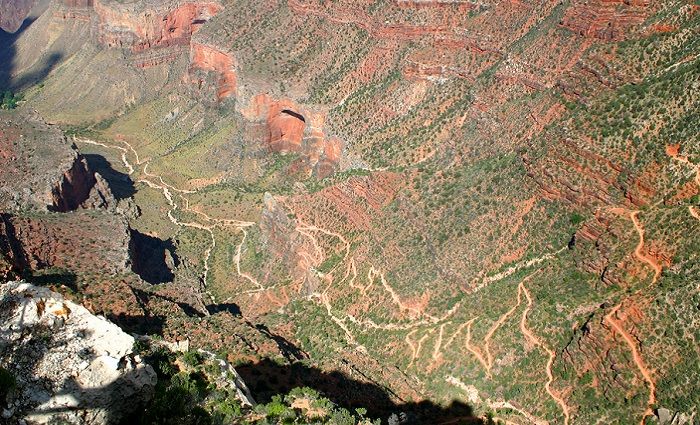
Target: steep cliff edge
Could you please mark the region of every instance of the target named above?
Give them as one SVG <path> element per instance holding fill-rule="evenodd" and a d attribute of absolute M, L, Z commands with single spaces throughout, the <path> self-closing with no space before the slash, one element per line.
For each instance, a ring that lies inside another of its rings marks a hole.
<path fill-rule="evenodd" d="M 95 0 L 94 9 L 99 18 L 99 37 L 101 42 L 110 47 L 130 48 L 137 51 L 157 47 L 164 47 L 176 45 L 188 45 L 191 37 L 199 28 L 219 11 L 222 7 L 218 1 L 162 2 L 149 1 L 144 4 L 127 4 L 112 0 Z"/>
<path fill-rule="evenodd" d="M 134 339 L 106 319 L 94 316 L 86 309 L 46 289 L 19 282 L 11 282 L 0 286 L 1 305 L 0 324 L 2 335 L 0 342 L 0 360 L 14 378 L 15 387 L 9 394 L 3 416 L 4 420 L 15 421 L 22 419 L 37 424 L 53 423 L 57 419 L 73 423 L 98 424 L 115 423 L 146 404 L 152 396 L 157 380 L 154 369 L 133 352 Z"/>
<path fill-rule="evenodd" d="M 90 169 L 85 159 L 65 137 L 59 128 L 48 124 L 39 115 L 2 112 L 0 116 L 0 176 L 5 183 L 0 190 L 0 210 L 7 211 L 26 209 L 63 212 L 92 207 L 116 208 L 116 201 L 101 176 Z"/>

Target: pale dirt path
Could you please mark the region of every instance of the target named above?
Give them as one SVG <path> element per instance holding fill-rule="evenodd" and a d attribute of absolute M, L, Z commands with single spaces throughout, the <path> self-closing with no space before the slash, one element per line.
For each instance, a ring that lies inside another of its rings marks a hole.
<path fill-rule="evenodd" d="M 242 241 L 238 244 L 234 258 L 237 274 L 241 277 L 247 280 L 256 286 L 260 291 L 266 289 L 254 277 L 247 273 L 241 271 L 241 267 L 240 265 L 242 253 L 242 248 L 247 238 L 248 234 L 245 228 L 241 228 L 243 235 Z"/>
<path fill-rule="evenodd" d="M 694 169 L 695 173 L 695 182 L 700 188 L 700 164 L 696 165 L 690 162 L 688 158 L 684 156 L 676 155 L 677 156 L 672 156 L 672 158 Z M 700 215 L 693 206 L 688 206 L 689 212 L 692 216 L 698 220 L 700 220 Z"/>
<path fill-rule="evenodd" d="M 433 360 L 438 361 L 442 354 L 441 350 L 445 326 L 450 322 L 447 322 L 440 325 L 439 330 L 438 337 L 437 337 L 432 356 Z"/>
<path fill-rule="evenodd" d="M 325 252 L 313 233 L 318 232 L 338 239 L 344 246 L 344 253 L 342 261 L 332 269 L 330 274 L 346 262 L 346 271 L 344 276 L 338 283 L 343 282 L 352 274 L 349 286 L 359 290 L 364 298 L 371 298 L 366 294 L 378 278 L 383 287 L 391 297 L 393 303 L 402 311 L 410 311 L 420 318 L 405 324 L 379 324 L 370 319 L 359 319 L 350 314 L 346 313 L 344 319 L 339 319 L 336 315 L 331 316 L 333 321 L 341 320 L 343 324 L 347 320 L 364 329 L 385 330 L 408 330 L 428 325 L 436 325 L 444 322 L 456 313 L 462 303 L 457 303 L 441 317 L 432 316 L 414 307 L 407 306 L 393 288 L 388 283 L 383 272 L 372 265 L 368 270 L 367 277 L 368 284 L 364 286 L 355 282 L 358 275 L 355 259 L 350 256 L 351 244 L 343 235 L 318 226 L 299 221 L 295 230 L 310 240 L 316 252 L 313 256 L 307 253 L 301 253 L 308 261 L 321 262 L 326 257 Z M 326 296 L 330 288 L 336 282 L 331 281 L 321 293 Z M 295 210 L 281 200 L 284 206 L 291 211 Z M 428 332 L 432 333 L 436 329 L 432 329 Z"/>
<path fill-rule="evenodd" d="M 517 412 L 526 418 L 527 420 L 536 425 L 549 425 L 548 421 L 537 418 L 533 415 L 526 411 L 515 406 L 511 403 L 506 401 L 497 401 L 489 403 L 489 407 L 494 410 L 499 409 L 509 409 Z"/>
<path fill-rule="evenodd" d="M 481 289 L 487 285 L 487 284 L 502 280 L 507 277 L 524 268 L 525 268 L 540 264 L 545 261 L 552 259 L 562 252 L 564 252 L 567 248 L 566 246 L 554 252 L 547 253 L 535 258 L 516 264 L 501 272 L 491 276 L 484 277 L 479 285 L 475 287 L 474 291 Z"/>
<path fill-rule="evenodd" d="M 118 146 L 113 146 L 91 140 L 87 139 L 73 139 L 78 140 L 82 143 L 104 147 L 110 149 L 116 149 L 121 151 L 121 159 L 124 165 L 128 171 L 128 175 L 132 175 L 135 171 L 135 170 L 128 160 L 127 155 L 128 150 L 126 148 Z"/>
<path fill-rule="evenodd" d="M 645 365 L 642 357 L 638 350 L 638 346 L 634 339 L 622 326 L 614 317 L 621 307 L 621 303 L 611 310 L 609 314 L 605 316 L 605 320 L 612 326 L 615 331 L 621 335 L 632 353 L 634 361 L 647 384 L 649 388 L 649 393 L 647 407 L 644 412 L 639 425 L 644 425 L 645 418 L 653 415 L 653 407 L 656 402 L 656 386 L 650 372 Z"/>
<path fill-rule="evenodd" d="M 692 206 L 688 206 L 689 211 L 691 215 L 692 216 L 698 220 L 700 220 L 700 213 Z"/>
<path fill-rule="evenodd" d="M 485 358 L 470 341 L 471 335 L 471 323 L 469 323 L 469 337 L 468 350 L 477 356 L 477 359 L 483 359 L 484 361 L 479 360 L 485 368 L 488 375 L 491 376 L 491 370 L 493 366 L 494 359 L 490 349 L 490 341 L 495 333 L 514 313 L 522 303 L 522 290 L 523 286 L 522 283 L 526 282 L 540 271 L 535 271 L 523 279 L 523 281 L 519 284 L 516 296 L 517 302 L 514 306 L 502 315 L 489 329 L 483 340 L 483 349 L 485 353 Z"/>
<path fill-rule="evenodd" d="M 354 336 L 345 324 L 344 320 L 339 318 L 333 314 L 332 307 L 328 298 L 326 294 L 320 294 L 320 299 L 322 303 L 326 309 L 327 313 L 333 322 L 337 324 L 343 331 L 345 335 L 347 341 L 350 345 L 354 345 L 361 349 L 364 353 L 366 350 L 362 345 L 358 344 Z"/>
<path fill-rule="evenodd" d="M 548 378 L 545 388 L 546 391 L 560 406 L 564 415 L 564 424 L 568 425 L 570 417 L 570 410 L 564 399 L 562 398 L 551 389 L 551 385 L 554 381 L 554 377 L 552 371 L 552 366 L 556 356 L 555 352 L 545 345 L 543 341 L 528 329 L 526 324 L 528 314 L 532 307 L 533 301 L 529 292 L 524 283 L 522 281 L 519 286 L 522 290 L 527 300 L 527 305 L 521 317 L 520 328 L 524 336 L 534 345 L 541 347 L 548 354 L 549 358 L 546 367 L 545 372 Z"/>
<path fill-rule="evenodd" d="M 130 176 L 135 173 L 135 169 L 128 159 L 128 152 L 133 153 L 137 166 L 144 165 L 143 170 L 144 175 L 153 179 L 157 179 L 159 183 L 155 183 L 147 178 L 141 178 L 136 181 L 146 184 L 151 188 L 162 191 L 164 197 L 170 207 L 167 216 L 170 222 L 179 227 L 191 228 L 205 231 L 210 234 L 211 242 L 204 252 L 202 284 L 202 290 L 214 300 L 214 296 L 206 289 L 208 277 L 210 270 L 209 260 L 213 251 L 216 247 L 216 238 L 213 231 L 217 226 L 229 226 L 236 227 L 244 232 L 243 242 L 238 246 L 236 269 L 240 277 L 247 279 L 261 287 L 261 285 L 247 274 L 241 273 L 240 268 L 240 253 L 241 247 L 247 235 L 245 228 L 255 225 L 255 223 L 233 219 L 220 220 L 212 218 L 205 213 L 190 209 L 189 200 L 182 195 L 197 193 L 195 191 L 180 189 L 166 183 L 160 175 L 153 174 L 148 172 L 149 161 L 141 161 L 135 149 L 127 141 L 121 141 L 126 147 L 99 142 L 88 139 L 82 139 L 74 138 L 78 142 L 117 150 L 121 152 L 121 159 Z M 214 224 L 204 224 L 196 222 L 183 222 L 177 219 L 172 213 L 178 209 L 190 212 L 203 217 Z M 184 203 L 186 208 L 181 208 L 174 199 L 172 192 L 177 193 Z"/>
<path fill-rule="evenodd" d="M 486 360 L 480 352 L 475 347 L 471 345 L 471 327 L 473 323 L 478 317 L 478 316 L 469 320 L 466 324 L 467 333 L 465 340 L 465 348 L 476 357 L 477 361 L 483 366 L 489 377 L 491 376 L 490 371 L 488 364 Z"/>
<path fill-rule="evenodd" d="M 492 410 L 504 409 L 508 409 L 518 413 L 524 417 L 529 423 L 533 423 L 536 425 L 549 425 L 549 422 L 538 418 L 526 411 L 506 401 L 492 401 L 489 399 L 483 400 Z M 445 378 L 446 382 L 465 392 L 467 395 L 467 399 L 470 403 L 477 404 L 482 402 L 479 395 L 478 389 L 472 385 L 467 385 L 459 379 L 450 375 Z M 501 421 L 505 424 L 522 425 L 522 422 L 512 422 L 506 419 L 495 417 L 492 419 Z"/>
<path fill-rule="evenodd" d="M 425 314 L 422 311 L 414 307 L 408 306 L 404 304 L 400 297 L 388 283 L 383 272 L 382 271 L 379 275 L 382 286 L 389 294 L 393 302 L 398 306 L 400 311 L 410 311 L 414 313 L 414 314 L 419 317 Z"/>
<path fill-rule="evenodd" d="M 417 357 L 417 351 L 416 347 L 411 338 L 414 333 L 419 329 L 414 329 L 407 333 L 406 335 L 404 339 L 404 340 L 409 347 L 409 348 L 411 352 L 411 357 L 408 366 L 409 367 L 412 365 Z"/>
<path fill-rule="evenodd" d="M 416 349 L 416 359 L 419 355 L 422 350 L 423 346 L 424 343 L 435 330 L 435 328 L 429 328 L 425 334 L 418 340 L 418 343 Z"/>
<path fill-rule="evenodd" d="M 652 258 L 648 256 L 643 252 L 644 248 L 644 229 L 640 222 L 638 218 L 640 211 L 634 211 L 630 213 L 630 217 L 639 236 L 639 242 L 637 246 L 634 251 L 635 255 L 639 260 L 648 264 L 653 268 L 655 273 L 653 279 L 652 284 L 655 284 L 658 280 L 662 272 L 662 266 L 659 264 Z"/>
<path fill-rule="evenodd" d="M 447 341 L 444 346 L 444 350 L 448 349 L 461 332 L 467 325 L 467 323 L 462 323 L 453 334 Z"/>
<path fill-rule="evenodd" d="M 484 350 L 486 354 L 487 366 L 489 374 L 492 368 L 494 359 L 490 350 L 490 340 L 496 331 L 511 316 L 521 304 L 521 290 L 519 285 L 517 293 L 517 303 L 509 310 L 500 317 L 497 322 L 494 323 L 485 336 L 483 342 Z"/>
<path fill-rule="evenodd" d="M 366 287 L 359 284 L 355 284 L 355 281 L 358 275 L 357 269 L 354 257 L 352 257 L 349 264 L 348 269 L 352 274 L 352 276 L 349 282 L 349 287 L 356 289 L 361 292 L 363 298 L 367 298 L 367 293 Z"/>

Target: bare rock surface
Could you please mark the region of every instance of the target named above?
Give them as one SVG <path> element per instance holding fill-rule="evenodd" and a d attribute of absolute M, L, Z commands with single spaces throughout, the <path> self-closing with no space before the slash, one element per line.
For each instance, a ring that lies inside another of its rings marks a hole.
<path fill-rule="evenodd" d="M 23 114 L 4 112 L 0 116 L 0 176 L 5 183 L 0 190 L 0 209 L 7 211 L 14 211 L 22 209 L 48 210 L 62 212 L 91 207 L 106 207 L 116 203 L 106 183 L 94 173 L 72 143 L 68 141 L 60 129 L 47 123 L 36 113 Z"/>
<path fill-rule="evenodd" d="M 20 282 L 11 282 L 1 286 L 2 306 L 0 314 L 0 362 L 17 380 L 16 388 L 10 395 L 2 413 L 3 419 L 13 421 L 23 419 L 29 422 L 42 424 L 59 419 L 72 423 L 91 424 L 115 423 L 148 400 L 152 395 L 157 379 L 153 368 L 131 352 L 135 339 L 104 318 L 95 316 L 82 306 L 66 300 L 62 296 L 47 289 Z"/>

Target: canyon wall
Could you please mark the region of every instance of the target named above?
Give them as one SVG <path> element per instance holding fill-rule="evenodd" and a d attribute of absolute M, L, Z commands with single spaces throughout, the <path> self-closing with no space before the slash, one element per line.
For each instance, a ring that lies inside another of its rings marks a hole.
<path fill-rule="evenodd" d="M 649 16 L 652 11 L 650 7 L 651 0 L 594 0 L 592 1 L 575 1 L 572 6 L 568 8 L 561 24 L 572 31 L 585 37 L 595 38 L 606 41 L 621 40 L 627 36 L 630 28 L 643 22 Z"/>
<path fill-rule="evenodd" d="M 264 138 L 263 142 L 270 152 L 286 154 L 291 153 L 299 154 L 299 159 L 293 163 L 290 171 L 308 175 L 312 174 L 320 178 L 327 177 L 337 169 L 343 152 L 343 143 L 339 138 L 328 136 L 324 130 L 326 116 L 324 112 L 300 105 L 293 100 L 287 98 L 275 99 L 265 93 L 253 97 L 251 105 L 242 111 L 244 116 L 251 121 L 260 125 L 264 128 Z"/>
<path fill-rule="evenodd" d="M 0 0 L 0 29 L 12 33 L 18 30 L 22 23 L 29 13 L 35 2 L 35 0 Z"/>
<path fill-rule="evenodd" d="M 190 61 L 189 76 L 190 82 L 200 90 L 206 90 L 207 86 L 214 87 L 216 91 L 216 99 L 220 101 L 235 94 L 237 81 L 237 75 L 235 71 L 235 61 L 230 53 L 224 52 L 216 48 L 199 43 L 193 42 L 190 49 Z M 213 73 L 213 81 L 210 86 L 206 75 L 199 75 L 201 70 L 206 74 Z"/>
<path fill-rule="evenodd" d="M 217 2 L 196 2 L 178 3 L 168 2 L 148 4 L 145 8 L 140 5 L 126 5 L 119 2 L 108 0 L 95 0 L 94 9 L 99 18 L 99 34 L 100 42 L 109 47 L 129 48 L 137 51 L 157 47 L 165 47 L 175 45 L 188 45 L 191 37 L 198 29 L 221 9 L 221 5 Z"/>

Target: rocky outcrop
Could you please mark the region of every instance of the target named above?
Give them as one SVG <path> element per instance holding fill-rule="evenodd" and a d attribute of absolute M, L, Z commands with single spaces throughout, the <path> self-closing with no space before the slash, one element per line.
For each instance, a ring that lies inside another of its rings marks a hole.
<path fill-rule="evenodd" d="M 0 177 L 5 183 L 0 189 L 0 211 L 15 211 L 27 209 L 61 212 L 72 211 L 81 208 L 100 208 L 111 209 L 116 208 L 116 201 L 104 179 L 89 168 L 86 161 L 58 128 L 47 124 L 37 115 L 22 117 L 16 114 L 7 114 L 0 117 L 4 118 L 0 123 Z"/>
<path fill-rule="evenodd" d="M 36 0 L 0 0 L 0 29 L 10 32 L 14 32 L 18 30 L 32 8 Z"/>
<path fill-rule="evenodd" d="M 214 1 L 186 2 L 182 3 L 170 1 L 162 2 L 151 1 L 136 3 L 125 3 L 112 0 L 94 0 L 94 8 L 99 18 L 99 38 L 101 43 L 109 47 L 127 48 L 137 51 L 157 47 L 163 47 L 175 45 L 188 45 L 191 37 L 203 24 L 221 10 L 221 5 Z"/>
<path fill-rule="evenodd" d="M 87 164 L 85 160 L 76 155 L 76 156 L 70 168 L 62 173 L 61 177 L 53 186 L 51 191 L 52 201 L 49 207 L 50 211 L 65 212 L 74 210 L 80 207 L 82 203 L 88 199 L 93 188 L 97 182 L 94 174 L 89 171 Z"/>
<path fill-rule="evenodd" d="M 63 5 L 67 7 L 76 8 L 82 8 L 93 7 L 94 5 L 94 0 L 63 0 Z"/>
<path fill-rule="evenodd" d="M 38 424 L 61 422 L 89 424 L 117 423 L 124 417 L 146 403 L 152 395 L 157 379 L 153 368 L 132 352 L 134 338 L 106 319 L 92 315 L 88 310 L 47 289 L 20 282 L 11 282 L 0 287 L 2 308 L 0 312 L 0 358 L 16 381 L 16 389 L 10 393 L 8 403 L 2 413 L 4 420 L 14 423 L 20 420 Z"/>
<path fill-rule="evenodd" d="M 264 208 L 261 216 L 260 225 L 263 243 L 276 260 L 284 264 L 295 281 L 304 281 L 307 295 L 314 291 L 319 283 L 315 273 L 310 271 L 310 267 L 318 266 L 315 264 L 309 264 L 308 259 L 304 257 L 303 253 L 314 250 L 304 245 L 308 242 L 300 238 L 295 229 L 296 223 L 289 215 L 289 211 L 269 193 L 264 194 Z"/>
<path fill-rule="evenodd" d="M 643 22 L 651 12 L 649 0 L 596 0 L 594 1 L 577 1 L 569 8 L 561 22 L 561 25 L 585 37 L 594 38 L 609 41 L 624 39 L 630 28 Z"/>
<path fill-rule="evenodd" d="M 446 7 L 451 7 L 460 6 L 460 8 L 464 8 L 469 9 L 474 8 L 478 4 L 473 2 L 461 0 L 392 0 L 398 7 L 409 8 L 423 8 Z"/>
<path fill-rule="evenodd" d="M 247 118 L 264 126 L 264 142 L 270 151 L 277 153 L 295 153 L 300 154 L 300 158 L 293 164 L 290 171 L 307 175 L 313 174 L 320 178 L 328 176 L 338 168 L 343 150 L 343 142 L 336 137 L 328 137 L 324 132 L 325 114 L 299 105 L 290 99 L 281 99 L 277 100 L 264 93 L 254 97 L 251 106 L 242 112 Z"/>
<path fill-rule="evenodd" d="M 123 217 L 114 214 L 81 212 L 68 214 L 41 214 L 19 215 L 4 214 L 0 216 L 2 223 L 0 227 L 0 249 L 2 254 L 11 261 L 14 268 L 24 273 L 40 272 L 49 269 L 60 270 L 64 279 L 74 274 L 99 270 L 105 273 L 115 274 L 129 272 L 131 262 L 129 252 L 130 235 L 126 221 Z"/>
<path fill-rule="evenodd" d="M 8 216 L 5 214 L 0 214 L 0 281 L 6 281 L 21 273 L 21 261 L 18 257 L 21 253 L 16 244 L 16 239 L 14 238 L 13 229 L 8 221 Z"/>
<path fill-rule="evenodd" d="M 190 52 L 190 65 L 189 74 L 190 82 L 200 90 L 203 90 L 208 87 L 214 87 L 216 91 L 215 95 L 217 100 L 220 101 L 235 94 L 237 82 L 237 75 L 235 71 L 235 62 L 231 54 L 222 51 L 217 48 L 205 45 L 197 42 L 192 42 Z M 213 84 L 209 85 L 207 75 L 211 73 L 214 77 Z"/>

